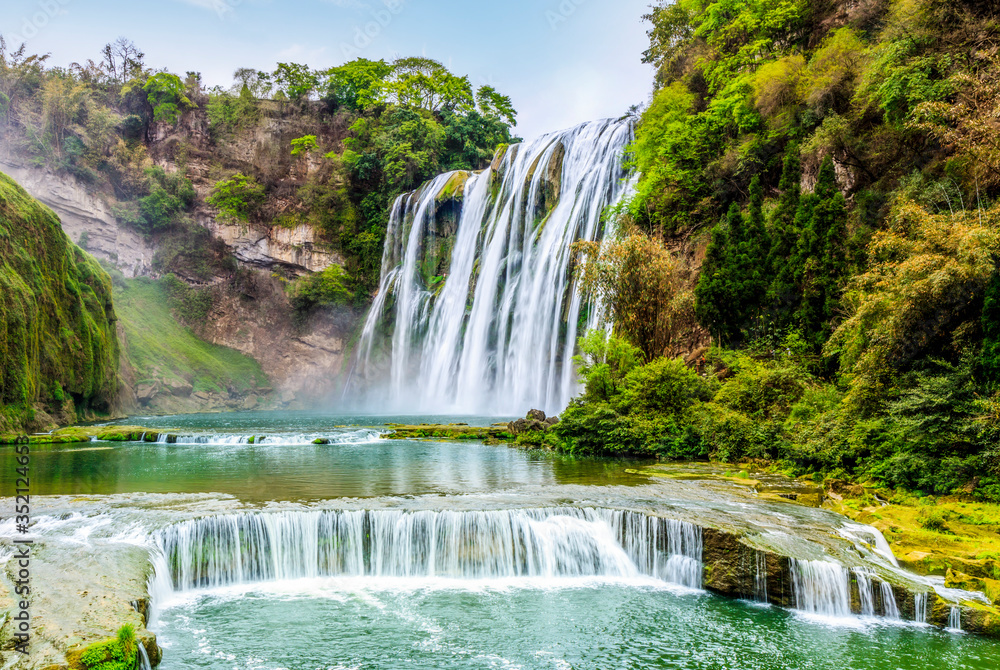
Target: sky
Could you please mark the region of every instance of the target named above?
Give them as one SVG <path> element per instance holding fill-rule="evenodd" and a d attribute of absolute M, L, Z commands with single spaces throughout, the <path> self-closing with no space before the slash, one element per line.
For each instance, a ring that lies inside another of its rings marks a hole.
<path fill-rule="evenodd" d="M 526 139 L 598 118 L 622 116 L 631 105 L 646 102 L 652 89 L 653 70 L 640 61 L 648 42 L 643 17 L 651 0 L 175 0 L 1 0 L 0 30 L 10 44 L 26 42 L 30 52 L 51 54 L 50 66 L 100 59 L 101 46 L 121 36 L 131 39 L 146 53 L 146 65 L 178 73 L 200 71 L 207 86 L 232 84 L 232 74 L 239 66 L 271 71 L 278 62 L 299 62 L 318 68 L 332 67 L 361 56 L 371 59 L 418 55 L 440 60 L 458 75 L 468 75 L 474 85 L 490 84 L 511 97 L 519 113 L 517 133 Z"/>

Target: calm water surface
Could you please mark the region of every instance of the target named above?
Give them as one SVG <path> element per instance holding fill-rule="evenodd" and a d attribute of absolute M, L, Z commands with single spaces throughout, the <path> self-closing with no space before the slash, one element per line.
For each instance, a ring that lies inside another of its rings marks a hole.
<path fill-rule="evenodd" d="M 578 459 L 474 443 L 449 443 L 385 440 L 377 436 L 390 423 L 464 423 L 487 426 L 499 419 L 479 417 L 397 417 L 343 416 L 281 412 L 248 413 L 159 417 L 132 417 L 119 425 L 138 425 L 181 435 L 180 444 L 120 443 L 90 443 L 74 445 L 39 445 L 33 449 L 33 495 L 71 495 L 137 493 L 218 493 L 232 495 L 246 501 L 310 501 L 343 498 L 438 494 L 480 493 L 529 485 L 621 483 L 623 471 L 634 463 Z M 14 474 L 10 468 L 0 471 L 0 485 L 12 486 Z M 317 438 L 331 440 L 329 445 L 311 444 Z M 0 458 L 14 448 L 0 448 Z M 255 444 L 246 444 L 247 437 L 254 436 Z"/>

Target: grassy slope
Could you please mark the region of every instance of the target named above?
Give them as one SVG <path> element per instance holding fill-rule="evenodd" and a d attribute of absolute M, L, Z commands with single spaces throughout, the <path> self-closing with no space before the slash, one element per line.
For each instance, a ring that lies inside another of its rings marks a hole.
<path fill-rule="evenodd" d="M 124 328 L 127 342 L 126 355 L 135 370 L 138 382 L 182 380 L 192 384 L 195 392 L 225 392 L 228 388 L 241 392 L 268 386 L 267 378 L 256 361 L 234 350 L 210 344 L 200 339 L 175 319 L 171 312 L 168 291 L 159 283 L 142 279 L 126 281 L 117 276 L 115 283 L 116 289 L 116 303 Z"/>
<path fill-rule="evenodd" d="M 11 179 L 0 172 L 0 362 L 0 426 L 11 429 L 32 427 L 36 422 L 36 408 L 71 418 L 75 412 L 109 412 L 118 390 L 118 348 L 110 278 L 92 258 L 69 241 L 55 214 L 32 198 Z"/>
<path fill-rule="evenodd" d="M 268 386 L 267 378 L 256 361 L 234 350 L 209 344 L 176 321 L 170 309 L 168 292 L 160 283 L 142 279 L 134 280 L 115 279 L 116 301 L 127 341 L 126 356 L 134 369 L 138 382 L 182 380 L 192 384 L 195 392 L 226 392 L 229 388 L 241 392 Z"/>

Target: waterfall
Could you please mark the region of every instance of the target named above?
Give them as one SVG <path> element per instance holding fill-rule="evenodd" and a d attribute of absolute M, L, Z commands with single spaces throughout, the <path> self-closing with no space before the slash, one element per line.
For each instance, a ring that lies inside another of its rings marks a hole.
<path fill-rule="evenodd" d="M 953 606 L 950 611 L 948 629 L 955 631 L 962 632 L 961 615 L 961 607 Z"/>
<path fill-rule="evenodd" d="M 578 257 L 572 245 L 579 240 L 598 241 L 606 235 L 605 211 L 632 191 L 622 163 L 623 151 L 634 135 L 631 121 L 604 121 L 590 123 L 500 151 L 491 168 L 481 173 L 451 173 L 437 177 L 417 191 L 400 197 L 392 208 L 384 249 L 379 292 L 366 320 L 358 348 L 354 375 L 381 392 L 376 401 L 398 410 L 460 413 L 521 414 L 530 406 L 558 414 L 577 390 L 572 361 L 578 336 L 602 323 L 600 306 L 579 296 L 572 270 Z"/>
<path fill-rule="evenodd" d="M 875 616 L 874 592 L 870 573 L 860 570 L 855 570 L 856 584 L 857 582 L 859 593 L 859 598 L 861 606 L 861 614 L 864 616 Z"/>
<path fill-rule="evenodd" d="M 839 564 L 825 561 L 809 561 L 790 559 L 790 566 L 797 609 L 807 613 L 832 617 L 846 617 L 851 615 L 849 574 L 845 568 Z"/>
<path fill-rule="evenodd" d="M 915 613 L 914 619 L 916 623 L 927 624 L 927 609 L 929 597 L 927 593 L 918 593 L 914 595 L 915 601 L 914 605 Z"/>
<path fill-rule="evenodd" d="M 880 587 L 883 611 L 883 616 L 891 620 L 901 620 L 901 615 L 896 600 L 894 591 L 891 584 L 885 581 L 881 581 Z"/>
<path fill-rule="evenodd" d="M 632 578 L 647 575 L 694 589 L 701 586 L 702 541 L 700 528 L 687 523 L 620 511 L 569 508 L 559 509 L 493 511 L 335 511 L 229 515 L 186 522 L 161 531 L 157 539 L 162 556 L 151 592 L 158 593 L 303 578 L 350 576 L 473 579 L 588 577 Z"/>
<path fill-rule="evenodd" d="M 768 603 L 767 578 L 767 553 L 756 549 L 755 554 L 755 574 L 754 587 L 755 591 L 754 595 L 757 602 Z"/>
<path fill-rule="evenodd" d="M 140 659 L 140 666 L 141 670 L 153 670 L 149 659 L 148 654 L 143 643 L 140 640 L 137 645 L 138 647 Z"/>

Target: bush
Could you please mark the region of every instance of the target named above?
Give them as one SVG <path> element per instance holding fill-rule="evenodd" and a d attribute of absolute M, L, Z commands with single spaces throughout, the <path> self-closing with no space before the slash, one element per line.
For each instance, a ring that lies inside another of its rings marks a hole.
<path fill-rule="evenodd" d="M 219 210 L 221 219 L 235 223 L 249 223 L 252 217 L 256 216 L 266 201 L 266 195 L 264 187 L 253 177 L 238 173 L 231 178 L 218 182 L 207 200 L 208 204 Z"/>
<path fill-rule="evenodd" d="M 323 271 L 302 277 L 292 285 L 291 290 L 292 303 L 297 310 L 305 311 L 317 306 L 348 305 L 354 298 L 354 293 L 350 290 L 351 278 L 340 265 L 332 265 Z"/>

